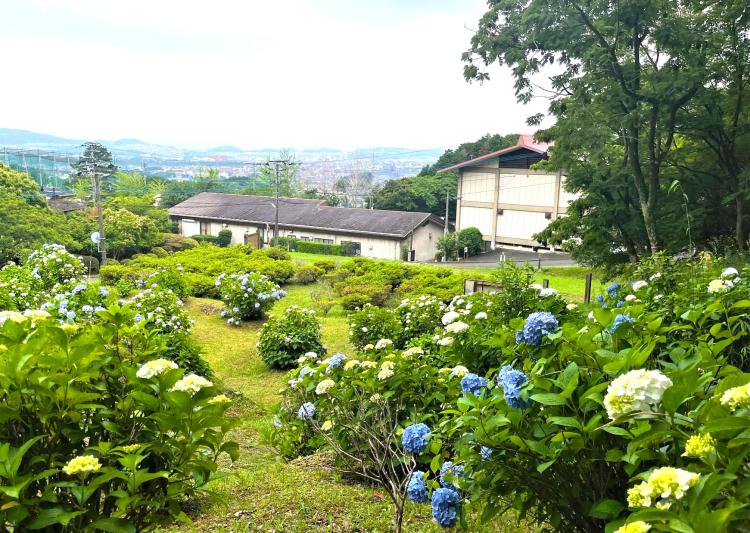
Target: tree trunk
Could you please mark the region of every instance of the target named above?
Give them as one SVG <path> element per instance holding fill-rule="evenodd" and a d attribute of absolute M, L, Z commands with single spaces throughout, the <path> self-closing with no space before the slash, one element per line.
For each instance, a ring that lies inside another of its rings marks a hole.
<path fill-rule="evenodd" d="M 403 508 L 403 504 L 396 503 L 396 512 L 394 528 L 395 533 L 401 533 L 402 531 L 403 513 L 404 509 Z"/>
<path fill-rule="evenodd" d="M 736 200 L 736 239 L 738 244 L 739 250 L 745 250 L 745 245 L 744 214 L 744 202 L 741 191 Z"/>

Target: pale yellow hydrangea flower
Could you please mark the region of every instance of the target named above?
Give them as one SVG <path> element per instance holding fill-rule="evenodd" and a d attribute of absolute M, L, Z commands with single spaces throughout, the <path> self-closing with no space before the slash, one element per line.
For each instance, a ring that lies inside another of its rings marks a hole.
<path fill-rule="evenodd" d="M 87 475 L 101 469 L 102 465 L 96 457 L 89 455 L 82 455 L 84 456 L 79 456 L 72 459 L 62 468 L 64 472 L 69 475 L 83 474 Z"/>
<path fill-rule="evenodd" d="M 362 361 L 361 366 L 366 369 L 376 367 L 377 365 L 378 364 L 373 361 L 369 360 L 364 360 L 366 361 Z"/>
<path fill-rule="evenodd" d="M 215 396 L 208 401 L 209 404 L 214 404 L 231 403 L 231 400 L 224 394 L 219 395 Z"/>
<path fill-rule="evenodd" d="M 214 384 L 206 378 L 193 374 L 189 374 L 177 382 L 170 391 L 182 391 L 193 395 L 205 387 L 210 387 Z"/>
<path fill-rule="evenodd" d="M 682 455 L 686 457 L 705 458 L 716 451 L 716 441 L 709 433 L 705 434 L 692 435 L 687 441 L 685 447 L 685 451 Z"/>
<path fill-rule="evenodd" d="M 646 533 L 651 529 L 651 525 L 643 521 L 636 521 L 624 525 L 617 529 L 614 533 Z"/>
<path fill-rule="evenodd" d="M 628 490 L 627 502 L 630 507 L 655 507 L 662 510 L 669 509 L 674 501 L 682 499 L 686 492 L 691 487 L 698 483 L 701 475 L 686 470 L 670 467 L 662 467 L 653 471 L 646 480 Z"/>
<path fill-rule="evenodd" d="M 334 423 L 330 420 L 325 420 L 321 426 L 321 430 L 326 432 L 331 430 L 334 426 Z"/>
<path fill-rule="evenodd" d="M 750 405 L 750 383 L 744 385 L 728 389 L 722 395 L 720 400 L 721 404 L 727 407 L 732 411 L 734 411 L 739 408 L 743 408 Z"/>
<path fill-rule="evenodd" d="M 336 383 L 331 379 L 326 379 L 317 384 L 315 391 L 317 395 L 321 395 L 326 394 Z"/>
<path fill-rule="evenodd" d="M 709 283 L 708 288 L 708 293 L 718 293 L 725 292 L 730 288 L 725 285 L 723 281 L 719 279 L 714 279 Z"/>
<path fill-rule="evenodd" d="M 131 454 L 136 452 L 141 448 L 141 444 L 132 444 L 130 445 L 126 445 L 121 447 L 122 451 L 126 453 Z"/>
<path fill-rule="evenodd" d="M 161 374 L 169 370 L 178 368 L 178 365 L 174 362 L 167 359 L 162 358 L 153 360 L 143 364 L 136 373 L 138 378 L 149 379 Z"/>
<path fill-rule="evenodd" d="M 376 377 L 380 380 L 384 380 L 393 376 L 394 374 L 393 369 L 395 365 L 394 361 L 387 360 L 382 363 L 381 368 Z"/>
<path fill-rule="evenodd" d="M 450 373 L 452 377 L 463 377 L 469 373 L 469 371 L 467 367 L 461 365 L 457 365 L 453 369 L 452 368 Z"/>
<path fill-rule="evenodd" d="M 353 359 L 348 361 L 347 361 L 344 366 L 344 371 L 349 371 L 360 364 L 360 360 Z"/>
<path fill-rule="evenodd" d="M 411 347 L 404 351 L 402 355 L 407 356 L 419 355 L 423 355 L 424 354 L 424 350 L 420 347 Z"/>

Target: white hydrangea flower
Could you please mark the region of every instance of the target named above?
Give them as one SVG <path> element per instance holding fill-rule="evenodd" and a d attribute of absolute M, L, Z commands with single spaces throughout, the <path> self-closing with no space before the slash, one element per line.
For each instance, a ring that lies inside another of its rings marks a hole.
<path fill-rule="evenodd" d="M 170 391 L 182 391 L 193 395 L 205 387 L 211 387 L 214 383 L 203 377 L 192 373 L 179 380 Z"/>
<path fill-rule="evenodd" d="M 722 279 L 732 279 L 737 277 L 739 273 L 737 269 L 733 267 L 729 267 L 725 269 L 724 269 L 720 275 L 721 280 Z"/>
<path fill-rule="evenodd" d="M 662 294 L 658 294 L 653 297 L 653 300 L 657 301 L 663 298 L 665 296 Z"/>
<path fill-rule="evenodd" d="M 474 317 L 477 320 L 483 320 L 487 319 L 488 316 L 486 312 L 482 311 L 481 311 L 477 313 L 476 313 Z"/>
<path fill-rule="evenodd" d="M 395 371 L 392 369 L 396 366 L 394 361 L 387 360 L 382 363 L 381 368 L 376 377 L 380 380 L 384 380 L 393 376 Z"/>
<path fill-rule="evenodd" d="M 450 324 L 459 318 L 460 314 L 454 311 L 450 311 L 446 313 L 445 313 L 442 318 L 441 320 L 444 326 L 446 326 Z"/>
<path fill-rule="evenodd" d="M 661 372 L 657 370 L 636 369 L 617 377 L 610 384 L 604 399 L 604 404 L 610 419 L 615 419 L 620 416 L 631 411 L 642 411 L 649 410 L 660 402 L 665 390 L 672 385 L 672 381 Z"/>
<path fill-rule="evenodd" d="M 596 318 L 593 311 L 590 311 L 587 316 L 588 319 L 592 321 L 596 321 Z"/>
<path fill-rule="evenodd" d="M 463 377 L 469 373 L 469 371 L 467 367 L 461 365 L 457 365 L 451 369 L 450 375 L 453 377 Z"/>
<path fill-rule="evenodd" d="M 624 300 L 627 302 L 631 302 L 636 300 L 638 298 L 633 294 L 629 294 L 625 296 Z"/>
<path fill-rule="evenodd" d="M 547 297 L 556 296 L 558 293 L 556 289 L 549 287 L 545 288 L 542 288 L 539 292 L 540 296 L 543 297 Z"/>
<path fill-rule="evenodd" d="M 454 322 L 450 324 L 445 328 L 448 333 L 456 334 L 465 332 L 469 329 L 469 325 L 467 323 L 460 321 Z"/>
<path fill-rule="evenodd" d="M 144 379 L 150 379 L 169 370 L 178 368 L 178 365 L 173 361 L 162 358 L 154 360 L 152 360 L 145 363 L 140 367 L 136 374 L 137 377 Z"/>
<path fill-rule="evenodd" d="M 639 280 L 632 283 L 632 287 L 633 291 L 637 291 L 644 288 L 648 286 L 648 282 L 647 282 L 643 280 Z"/>
<path fill-rule="evenodd" d="M 438 345 L 443 346 L 449 346 L 453 344 L 454 340 L 454 338 L 449 336 L 445 336 L 447 337 L 440 338 L 437 342 Z"/>
<path fill-rule="evenodd" d="M 420 347 L 411 347 L 404 351 L 403 354 L 405 356 L 422 355 L 424 354 L 424 350 Z"/>
<path fill-rule="evenodd" d="M 389 339 L 382 339 L 378 340 L 374 347 L 377 350 L 385 349 L 393 345 L 393 341 Z"/>
<path fill-rule="evenodd" d="M 713 294 L 727 291 L 730 288 L 724 284 L 723 280 L 719 279 L 714 279 L 709 283 L 708 288 L 708 292 Z"/>
<path fill-rule="evenodd" d="M 566 309 L 570 311 L 574 310 L 578 308 L 578 305 L 574 303 L 570 303 L 566 305 Z"/>
<path fill-rule="evenodd" d="M 326 379 L 317 384 L 315 391 L 317 395 L 321 395 L 326 394 L 336 383 L 331 379 Z"/>

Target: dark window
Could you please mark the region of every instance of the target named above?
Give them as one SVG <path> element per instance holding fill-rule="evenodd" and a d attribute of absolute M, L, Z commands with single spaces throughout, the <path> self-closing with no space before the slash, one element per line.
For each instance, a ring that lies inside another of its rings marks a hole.
<path fill-rule="evenodd" d="M 552 215 L 552 213 L 550 212 L 545 212 L 545 219 L 551 219 Z"/>
<path fill-rule="evenodd" d="M 361 256 L 361 243 L 352 241 L 345 241 L 341 240 L 342 254 L 344 255 L 357 256 Z"/>

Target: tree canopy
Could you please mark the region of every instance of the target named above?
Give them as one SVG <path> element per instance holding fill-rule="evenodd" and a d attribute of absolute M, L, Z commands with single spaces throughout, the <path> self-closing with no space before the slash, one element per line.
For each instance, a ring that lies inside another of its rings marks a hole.
<path fill-rule="evenodd" d="M 735 218 L 734 237 L 741 248 L 746 242 L 744 203 L 747 199 L 748 77 L 750 7 L 742 0 L 722 2 L 685 2 L 625 0 L 621 2 L 561 0 L 527 2 L 520 0 L 490 0 L 488 12 L 484 15 L 464 57 L 466 79 L 482 81 L 490 77 L 487 67 L 496 64 L 509 66 L 512 71 L 518 100 L 524 103 L 541 94 L 550 98 L 549 112 L 557 119 L 555 125 L 538 135 L 555 143 L 548 167 L 566 170 L 569 190 L 582 194 L 570 209 L 571 219 L 555 222 L 541 237 L 560 240 L 575 236 L 596 245 L 599 259 L 614 252 L 634 258 L 662 248 L 692 247 L 694 239 L 707 239 L 732 231 L 725 224 Z M 547 75 L 550 87 L 540 90 L 538 81 Z M 669 192 L 676 179 L 681 185 L 679 194 Z M 534 116 L 530 123 L 538 124 L 542 116 Z"/>

